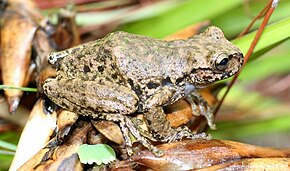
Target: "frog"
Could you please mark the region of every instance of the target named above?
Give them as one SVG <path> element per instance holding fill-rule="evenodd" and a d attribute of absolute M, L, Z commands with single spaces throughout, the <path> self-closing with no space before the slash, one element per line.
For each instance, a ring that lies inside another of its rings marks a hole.
<path fill-rule="evenodd" d="M 80 45 L 58 52 L 53 52 L 48 55 L 48 61 L 56 69 L 56 76 L 51 78 L 46 79 L 42 87 L 45 95 L 53 102 L 62 108 L 95 119 L 101 119 L 118 122 L 123 133 L 126 147 L 132 147 L 132 141 L 130 138 L 130 133 L 138 141 L 157 156 L 162 156 L 164 152 L 155 147 L 150 141 L 171 142 L 187 138 L 191 139 L 200 138 L 205 138 L 206 134 L 195 134 L 188 127 L 182 126 L 175 128 L 171 127 L 162 108 L 179 100 L 190 96 L 195 98 L 187 98 L 192 103 L 200 98 L 203 104 L 205 100 L 198 94 L 197 90 L 213 83 L 230 77 L 239 72 L 243 65 L 243 55 L 239 48 L 226 39 L 221 29 L 215 26 L 211 26 L 201 33 L 187 39 L 167 41 L 151 37 L 129 33 L 121 31 L 110 33 L 103 38 Z M 133 121 L 132 117 L 134 113 L 142 113 L 144 116 L 149 129 L 149 133 L 144 133 Z M 214 126 L 210 112 L 205 112 L 205 116 L 208 120 L 209 125 Z M 128 150 L 128 153 L 132 154 L 132 150 Z"/>

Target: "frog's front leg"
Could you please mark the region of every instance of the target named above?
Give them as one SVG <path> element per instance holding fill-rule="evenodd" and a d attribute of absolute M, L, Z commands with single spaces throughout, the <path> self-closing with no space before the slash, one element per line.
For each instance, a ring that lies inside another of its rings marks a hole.
<path fill-rule="evenodd" d="M 196 135 L 191 132 L 191 130 L 184 126 L 185 127 L 172 128 L 169 122 L 167 121 L 166 116 L 162 108 L 163 105 L 170 101 L 172 97 L 175 93 L 175 90 L 170 88 L 171 87 L 163 87 L 163 88 L 159 90 L 145 102 L 145 110 L 144 114 L 148 122 L 150 131 L 152 131 L 155 138 L 163 142 L 170 142 L 184 138 L 188 138 L 192 139 L 199 138 L 208 138 L 206 134 L 196 134 Z"/>
<path fill-rule="evenodd" d="M 213 112 L 211 108 L 207 102 L 198 92 L 194 91 L 185 98 L 191 105 L 192 110 L 193 114 L 197 116 L 202 115 L 206 118 L 208 124 L 211 129 L 216 129 L 216 127 L 214 123 L 213 124 L 214 117 Z M 198 107 L 199 109 L 196 108 Z"/>

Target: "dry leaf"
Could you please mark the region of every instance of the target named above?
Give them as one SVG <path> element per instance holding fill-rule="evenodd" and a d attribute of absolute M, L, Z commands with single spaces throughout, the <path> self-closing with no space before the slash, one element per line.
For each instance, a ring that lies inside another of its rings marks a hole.
<path fill-rule="evenodd" d="M 2 77 L 3 83 L 7 85 L 20 86 L 25 86 L 27 85 L 32 71 L 30 69 L 29 71 L 30 65 L 32 42 L 33 37 L 37 28 L 36 22 L 40 20 L 41 16 L 36 8 L 34 3 L 28 0 L 24 2 L 17 0 L 10 0 L 8 8 L 3 15 L 3 25 L 1 29 L 1 49 L 2 53 L 1 60 Z M 19 90 L 14 90 L 8 89 L 4 91 L 9 105 L 9 110 L 12 114 L 16 109 L 20 101 L 20 99 L 23 93 Z"/>
<path fill-rule="evenodd" d="M 83 166 L 80 162 L 77 153 L 78 147 L 83 144 L 86 143 L 87 137 L 88 132 L 92 129 L 92 125 L 91 124 L 86 122 L 81 122 L 83 123 L 79 123 L 78 127 L 71 133 L 69 138 L 65 143 L 60 145 L 56 143 L 54 143 L 55 139 L 52 140 L 48 147 L 47 147 L 43 149 L 42 150 L 23 165 L 21 167 L 19 170 L 83 170 Z M 42 152 L 45 151 L 46 153 Z M 38 162 L 41 161 L 43 162 Z"/>
<path fill-rule="evenodd" d="M 123 135 L 119 126 L 113 122 L 109 121 L 105 121 L 104 120 L 100 121 L 92 121 L 92 123 L 97 130 L 107 138 L 112 141 L 116 143 L 117 144 L 123 144 L 124 142 L 124 140 Z"/>
<path fill-rule="evenodd" d="M 61 9 L 60 13 L 58 16 L 58 22 L 56 28 L 56 32 L 54 36 L 54 39 L 56 43 L 58 46 L 58 50 L 63 50 L 79 44 L 80 42 L 80 36 L 75 20 L 75 13 L 76 12 L 65 9 Z"/>
<path fill-rule="evenodd" d="M 64 140 L 65 136 L 69 134 L 72 126 L 77 120 L 79 116 L 79 115 L 73 112 L 68 111 L 66 110 L 62 110 L 59 114 L 57 118 L 57 124 L 58 130 L 57 137 L 60 141 Z"/>
<path fill-rule="evenodd" d="M 228 171 L 232 170 L 233 171 L 239 170 L 246 171 L 266 171 L 264 170 L 271 171 L 283 171 L 290 170 L 290 166 L 289 168 L 290 163 L 290 159 L 288 158 L 254 158 L 250 159 L 244 159 L 227 163 L 220 164 L 205 168 L 206 169 L 198 169 L 195 171 L 217 171 L 215 170 L 224 171 Z"/>
<path fill-rule="evenodd" d="M 149 151 L 142 151 L 138 153 L 138 155 L 131 156 L 129 160 L 146 166 L 154 170 L 162 171 L 175 170 L 188 170 L 200 168 L 204 168 L 210 166 L 233 161 L 236 160 L 240 160 L 241 158 L 268 157 L 285 157 L 289 156 L 289 151 L 284 151 L 280 150 L 261 147 L 245 144 L 230 141 L 220 140 L 213 140 L 197 139 L 195 140 L 186 140 L 178 142 L 170 143 L 159 145 L 157 147 L 165 151 L 165 155 L 159 158 L 155 156 Z"/>
<path fill-rule="evenodd" d="M 14 158 L 10 168 L 11 170 L 15 170 L 28 160 L 34 155 L 41 149 L 44 147 L 49 140 L 53 132 L 56 127 L 56 114 L 55 112 L 51 114 L 45 114 L 43 110 L 43 104 L 42 100 L 39 100 L 35 105 L 31 112 L 28 120 L 22 132 Z"/>

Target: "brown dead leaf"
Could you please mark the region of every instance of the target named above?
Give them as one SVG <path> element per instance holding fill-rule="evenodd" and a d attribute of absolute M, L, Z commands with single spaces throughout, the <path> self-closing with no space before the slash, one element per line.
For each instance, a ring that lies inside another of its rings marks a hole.
<path fill-rule="evenodd" d="M 198 169 L 195 171 L 217 171 L 215 170 L 224 171 L 234 170 L 253 171 L 266 171 L 264 170 L 271 171 L 283 171 L 290 170 L 290 159 L 288 158 L 253 158 L 249 159 L 244 159 L 237 161 L 230 162 L 228 163 L 224 163 L 216 165 L 202 169 Z"/>
<path fill-rule="evenodd" d="M 43 104 L 42 100 L 39 100 L 35 105 L 31 112 L 28 120 L 24 128 L 19 141 L 15 156 L 14 157 L 13 161 L 10 167 L 11 170 L 15 170 L 28 160 L 34 155 L 41 149 L 44 147 L 49 140 L 53 132 L 56 127 L 56 114 L 55 112 L 51 114 L 45 114 L 43 110 Z"/>
<path fill-rule="evenodd" d="M 79 115 L 73 112 L 68 111 L 66 110 L 62 110 L 58 115 L 57 119 L 57 123 L 58 131 L 57 136 L 58 140 L 63 141 L 65 137 L 65 136 L 69 134 L 72 126 L 77 120 L 79 116 Z"/>
<path fill-rule="evenodd" d="M 26 76 L 30 63 L 31 51 L 32 43 L 32 39 L 35 32 L 36 28 L 34 24 L 26 21 L 20 15 L 16 14 L 10 14 L 4 16 L 3 28 L 1 30 L 1 36 L 2 34 L 1 42 L 2 56 L 1 60 L 2 76 L 3 83 L 6 85 L 21 86 L 25 86 L 29 83 L 26 80 Z M 10 107 L 9 111 L 13 113 L 16 109 L 19 103 L 21 97 L 23 93 L 19 90 L 5 90 L 5 94 Z"/>
<path fill-rule="evenodd" d="M 10 0 L 8 8 L 3 15 L 3 24 L 1 30 L 1 48 L 2 54 L 1 59 L 2 77 L 3 83 L 7 85 L 20 86 L 25 86 L 27 85 L 32 71 L 30 69 L 29 71 L 30 65 L 32 42 L 37 26 L 36 22 L 42 18 L 38 10 L 33 2 L 28 0 L 24 2 L 19 0 Z M 11 90 L 7 89 L 5 92 L 9 106 L 9 110 L 11 113 L 15 112 L 20 100 L 22 95 L 22 91 L 16 90 Z"/>
<path fill-rule="evenodd" d="M 185 100 L 181 100 L 177 102 L 167 107 L 166 106 L 166 110 L 170 111 L 171 112 L 166 115 L 167 120 L 169 121 L 171 126 L 176 128 L 176 127 L 187 124 L 190 120 L 194 119 L 196 116 L 193 115 L 192 112 L 190 104 L 186 101 Z"/>
<path fill-rule="evenodd" d="M 16 12 L 28 20 L 30 20 L 36 23 L 40 22 L 44 17 L 42 15 L 35 1 L 31 0 L 24 0 L 26 1 L 20 0 L 8 0 L 8 7 L 7 11 L 9 10 L 10 12 L 13 11 L 13 13 Z"/>
<path fill-rule="evenodd" d="M 123 135 L 119 126 L 113 122 L 109 121 L 102 120 L 100 121 L 92 121 L 92 123 L 97 130 L 107 138 L 112 141 L 116 143 L 117 144 L 123 144 L 124 142 L 124 140 Z"/>
<path fill-rule="evenodd" d="M 80 36 L 75 20 L 75 13 L 74 11 L 70 11 L 66 9 L 62 9 L 60 12 L 60 14 L 58 16 L 58 22 L 56 28 L 56 33 L 53 37 L 55 41 L 58 46 L 58 50 L 63 50 L 79 44 L 80 42 Z"/>
<path fill-rule="evenodd" d="M 188 170 L 201 168 L 205 168 L 209 166 L 240 160 L 243 158 L 278 157 L 286 157 L 290 155 L 289 151 L 286 151 L 275 149 L 261 147 L 245 144 L 230 141 L 220 140 L 213 140 L 197 139 L 195 140 L 187 140 L 183 141 L 159 145 L 157 147 L 165 151 L 165 155 L 159 158 L 155 156 L 149 151 L 142 151 L 135 155 L 131 156 L 129 160 L 146 166 L 151 169 L 160 171 L 175 170 Z"/>
<path fill-rule="evenodd" d="M 83 170 L 83 166 L 80 162 L 77 153 L 79 146 L 85 143 L 87 139 L 87 135 L 90 130 L 92 129 L 92 125 L 91 124 L 86 122 L 81 122 L 78 126 L 75 131 L 74 130 L 68 140 L 64 144 L 60 145 L 57 145 L 57 148 L 51 149 L 54 151 L 50 151 L 50 155 L 46 155 L 49 153 L 44 154 L 43 150 L 44 151 L 48 152 L 47 149 L 51 148 L 49 147 L 45 148 L 42 150 L 23 165 L 18 169 L 21 170 Z M 41 164 L 38 162 L 42 160 Z"/>
<path fill-rule="evenodd" d="M 52 68 L 52 66 L 48 64 L 47 54 L 50 52 L 54 51 L 55 50 L 51 47 L 49 38 L 48 38 L 46 33 L 40 29 L 38 29 L 35 34 L 33 41 L 33 46 L 37 54 L 36 59 L 35 57 L 36 70 L 35 79 L 37 83 L 37 87 L 39 92 L 43 92 L 42 87 L 43 84 L 46 78 L 53 77 L 56 75 L 56 72 L 54 68 Z"/>

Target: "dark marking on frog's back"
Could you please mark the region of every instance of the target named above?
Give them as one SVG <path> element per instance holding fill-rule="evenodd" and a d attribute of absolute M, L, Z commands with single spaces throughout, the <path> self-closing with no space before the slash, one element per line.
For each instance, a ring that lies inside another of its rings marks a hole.
<path fill-rule="evenodd" d="M 114 79 L 117 79 L 118 78 L 118 74 L 116 73 L 114 73 L 110 76 Z"/>
<path fill-rule="evenodd" d="M 91 70 L 89 66 L 85 65 L 84 64 L 83 71 L 86 73 L 91 71 Z"/>
<path fill-rule="evenodd" d="M 158 83 L 153 82 L 149 82 L 148 84 L 147 82 L 147 87 L 150 89 L 154 89 L 160 86 L 160 84 Z"/>
<path fill-rule="evenodd" d="M 97 67 L 98 71 L 102 73 L 104 71 L 104 67 L 103 66 L 99 66 Z"/>

